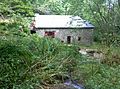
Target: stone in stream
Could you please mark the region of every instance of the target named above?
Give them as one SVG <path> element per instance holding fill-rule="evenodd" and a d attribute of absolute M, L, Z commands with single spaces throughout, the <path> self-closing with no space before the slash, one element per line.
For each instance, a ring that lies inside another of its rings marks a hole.
<path fill-rule="evenodd" d="M 49 86 L 43 89 L 86 89 L 81 85 L 76 82 L 77 81 L 68 80 L 67 81 L 66 80 L 64 84 L 56 84 Z"/>
<path fill-rule="evenodd" d="M 67 85 L 63 84 L 57 84 L 47 89 L 77 89 L 72 86 Z"/>
<path fill-rule="evenodd" d="M 79 52 L 80 53 L 83 55 L 84 55 L 97 59 L 95 60 L 100 60 L 104 59 L 104 56 L 102 52 L 97 50 L 98 49 L 80 49 Z"/>
<path fill-rule="evenodd" d="M 84 89 L 81 85 L 71 84 L 70 85 L 64 84 L 57 84 L 53 86 L 46 89 Z"/>
<path fill-rule="evenodd" d="M 72 86 L 74 89 L 84 89 L 84 88 L 80 83 L 79 85 L 76 81 L 72 80 L 67 80 L 64 84 L 68 86 Z"/>

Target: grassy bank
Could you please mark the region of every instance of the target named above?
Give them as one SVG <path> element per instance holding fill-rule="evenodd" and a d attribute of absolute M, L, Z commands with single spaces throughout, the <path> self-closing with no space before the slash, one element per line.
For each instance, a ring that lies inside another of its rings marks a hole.
<path fill-rule="evenodd" d="M 21 32 L 22 33 L 16 32 L 5 31 L 1 30 L 0 35 L 0 69 L 0 89 L 31 89 L 40 88 L 40 89 L 44 88 L 44 86 L 56 84 L 63 83 L 65 79 L 66 79 L 71 75 L 73 79 L 78 81 L 78 83 L 83 84 L 86 88 L 87 89 L 119 89 L 120 85 L 120 77 L 119 79 L 120 73 L 120 66 L 118 62 L 113 62 L 116 58 L 113 57 L 113 55 L 118 55 L 120 49 L 111 47 L 112 48 L 101 47 L 96 45 L 92 47 L 87 47 L 90 48 L 96 48 L 104 51 L 106 55 L 106 61 L 101 63 L 100 63 L 95 60 L 88 58 L 85 56 L 81 55 L 78 51 L 78 46 L 73 46 L 69 47 L 65 45 L 58 40 L 57 39 L 45 38 L 41 38 L 37 35 L 32 35 Z M 111 62 L 109 61 L 114 60 Z M 119 56 L 118 59 L 119 61 Z"/>

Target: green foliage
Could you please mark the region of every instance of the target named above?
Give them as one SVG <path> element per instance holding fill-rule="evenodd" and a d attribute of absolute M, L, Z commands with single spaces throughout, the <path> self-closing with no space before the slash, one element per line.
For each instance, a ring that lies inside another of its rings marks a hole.
<path fill-rule="evenodd" d="M 96 65 L 98 66 L 93 66 L 94 71 L 97 71 L 93 73 L 93 75 L 86 80 L 86 84 L 88 87 L 88 89 L 92 89 L 90 88 L 95 89 L 119 89 L 119 82 L 116 81 L 120 81 L 119 80 L 118 76 L 119 78 L 119 69 L 118 68 L 114 68 L 103 65 Z"/>
<path fill-rule="evenodd" d="M 3 21 L 0 22 L 0 89 L 33 89 L 38 87 L 42 88 L 44 84 L 54 84 L 63 83 L 64 78 L 72 76 L 72 78 L 77 80 L 81 83 L 88 89 L 119 89 L 120 85 L 120 72 L 119 70 L 120 58 L 119 54 L 120 52 L 119 48 L 120 44 L 120 33 L 119 29 L 120 29 L 119 23 L 120 23 L 119 19 L 119 14 L 120 10 L 118 5 L 116 3 L 112 9 L 108 9 L 105 4 L 105 0 L 61 0 L 23 0 L 0 0 L 0 16 L 4 17 Z M 41 11 L 46 13 L 47 11 L 53 14 L 63 14 L 78 15 L 92 21 L 96 25 L 95 36 L 96 41 L 105 44 L 103 47 L 98 47 L 99 50 L 101 48 L 105 55 L 105 60 L 100 63 L 95 60 L 91 59 L 78 53 L 78 46 L 70 46 L 70 47 L 65 44 L 61 43 L 58 39 L 52 39 L 47 37 L 43 38 L 35 34 L 34 35 L 30 35 L 28 26 L 31 19 L 24 17 L 27 16 L 31 16 L 35 10 Z M 22 26 L 24 31 L 22 32 L 19 31 L 19 26 Z M 110 46 L 105 51 L 106 45 Z M 6 18 L 8 20 L 5 23 Z"/>
<path fill-rule="evenodd" d="M 26 4 L 24 1 L 16 0 L 8 0 L 10 1 L 6 0 L 1 0 L 0 2 L 0 6 L 1 10 L 0 11 L 0 16 L 1 14 L 5 16 L 5 17 L 8 16 L 13 16 L 15 13 L 16 15 L 21 14 L 23 16 L 28 16 L 33 15 L 33 8 L 31 4 L 30 4 L 28 0 Z"/>
<path fill-rule="evenodd" d="M 77 54 L 73 51 L 74 52 L 69 52 L 66 48 L 68 47 L 64 47 L 58 40 L 46 38 L 41 38 L 36 35 L 33 35 L 25 36 L 17 34 L 18 35 L 8 35 L 10 36 L 1 37 L 0 42 L 0 65 L 1 68 L 0 73 L 0 82 L 1 88 L 11 88 L 19 86 L 21 87 L 25 87 L 27 83 L 31 83 L 31 86 L 28 86 L 28 87 L 34 86 L 33 82 L 31 81 L 37 82 L 40 78 L 39 85 L 41 81 L 45 82 L 50 81 L 48 82 L 54 83 L 55 81 L 55 79 L 51 80 L 52 76 L 55 77 L 52 75 L 58 75 L 56 74 L 62 73 L 67 75 L 67 72 L 68 66 L 63 66 L 63 62 L 65 59 L 67 63 L 68 60 L 67 57 L 71 56 L 72 58 L 68 59 L 70 60 L 68 61 L 73 60 L 74 55 Z M 72 49 L 70 48 L 71 51 L 75 49 L 72 48 Z M 72 67 L 72 66 L 73 65 L 69 66 Z"/>
<path fill-rule="evenodd" d="M 15 38 L 14 40 L 10 38 L 9 40 L 4 38 L 0 40 L 0 65 L 1 63 L 0 68 L 1 66 L 0 73 L 0 87 L 3 88 L 12 88 L 14 84 L 18 84 L 24 81 L 27 77 L 25 76 L 23 76 L 23 74 L 27 68 L 31 65 L 31 56 L 32 56 L 30 52 L 25 50 L 24 48 L 25 47 L 19 44 L 18 45 Z"/>
<path fill-rule="evenodd" d="M 78 50 L 77 52 L 78 47 L 76 46 L 72 46 L 70 47 L 66 45 L 61 43 L 60 41 L 56 39 L 47 38 L 41 38 L 37 35 L 20 35 L 23 33 L 18 33 L 20 34 L 6 35 L 2 36 L 0 40 L 0 67 L 1 67 L 0 72 L 0 88 L 2 89 L 11 88 L 20 89 L 24 89 L 28 88 L 29 89 L 33 89 L 37 87 L 43 87 L 43 84 L 54 84 L 62 82 L 65 82 L 61 79 L 63 79 L 66 77 L 72 76 L 72 79 L 78 80 L 81 84 L 82 82 L 84 86 L 89 89 L 110 89 L 119 88 L 119 66 L 113 65 L 115 66 L 109 66 L 104 63 L 105 64 L 98 63 L 97 61 L 88 58 L 79 54 Z"/>
<path fill-rule="evenodd" d="M 119 8 L 117 3 L 112 3 L 112 1 L 111 0 L 106 3 L 103 1 L 102 0 L 99 4 L 98 1 L 93 1 L 91 0 L 92 3 L 89 3 L 90 8 L 89 9 L 90 12 L 92 12 L 91 14 L 93 18 L 91 19 L 94 20 L 95 24 L 96 27 L 98 27 L 94 30 L 96 30 L 95 33 L 95 41 L 102 43 L 109 46 L 113 45 L 118 46 L 120 46 L 120 36 L 119 36 L 120 34 L 119 29 L 120 31 L 119 25 L 120 21 L 118 21 L 118 19 L 120 16 L 120 8 Z"/>

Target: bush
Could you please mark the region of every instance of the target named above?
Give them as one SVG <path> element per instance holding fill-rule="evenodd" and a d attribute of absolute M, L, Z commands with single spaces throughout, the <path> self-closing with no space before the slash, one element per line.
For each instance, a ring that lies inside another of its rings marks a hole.
<path fill-rule="evenodd" d="M 18 33 L 14 32 L 14 34 L 7 33 L 9 34 L 7 35 L 1 36 L 0 43 L 0 89 L 33 89 L 37 87 L 43 87 L 44 84 L 54 84 L 63 83 L 65 79 L 66 79 L 70 78 L 74 80 L 78 80 L 78 84 L 79 83 L 83 84 L 86 88 L 87 89 L 118 89 L 119 87 L 120 76 L 119 71 L 119 65 L 115 66 L 110 66 L 104 63 L 105 64 L 98 63 L 97 61 L 82 55 L 78 53 L 78 46 L 72 45 L 74 46 L 68 46 L 62 43 L 58 40 L 45 37 L 47 38 L 42 38 L 35 34 L 31 35 L 29 35 L 25 33 Z M 110 54 L 112 54 L 111 51 Z"/>
<path fill-rule="evenodd" d="M 73 59 L 73 58 L 65 59 L 70 56 L 72 57 L 76 54 L 75 53 L 73 50 L 75 49 L 62 46 L 62 45 L 59 41 L 55 39 L 45 38 L 41 38 L 36 35 L 23 36 L 19 35 L 15 35 L 11 36 L 7 36 L 4 38 L 0 39 L 0 65 L 1 68 L 0 73 L 0 82 L 1 88 L 13 88 L 15 84 L 16 85 L 24 84 L 22 83 L 28 81 L 32 81 L 33 77 L 37 77 L 43 81 L 55 82 L 55 80 L 51 80 L 52 77 L 51 76 L 55 74 L 55 75 L 59 74 L 59 72 L 63 73 L 63 74 L 67 72 L 68 66 L 66 66 L 66 69 L 64 65 L 69 64 L 70 60 L 71 62 Z M 65 63 L 62 62 L 66 59 L 66 61 Z M 68 64 L 67 61 L 68 61 L 69 61 Z M 71 64 L 70 68 L 72 66 Z M 39 68 L 43 67 L 42 68 L 42 69 Z M 35 83 L 37 80 L 36 78 L 36 80 Z M 47 77 L 47 81 L 46 79 Z M 60 66 L 62 67 L 59 67 Z"/>

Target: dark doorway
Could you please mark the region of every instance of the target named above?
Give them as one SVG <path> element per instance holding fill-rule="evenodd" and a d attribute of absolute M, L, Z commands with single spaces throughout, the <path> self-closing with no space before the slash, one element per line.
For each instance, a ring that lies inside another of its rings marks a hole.
<path fill-rule="evenodd" d="M 29 31 L 32 33 L 30 34 L 35 34 L 37 32 L 34 30 Z"/>
<path fill-rule="evenodd" d="M 67 36 L 67 43 L 71 43 L 71 36 Z"/>

